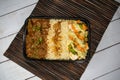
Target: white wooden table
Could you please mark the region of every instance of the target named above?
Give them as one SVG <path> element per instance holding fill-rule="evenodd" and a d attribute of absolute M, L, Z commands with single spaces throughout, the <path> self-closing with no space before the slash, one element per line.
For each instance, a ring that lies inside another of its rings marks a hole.
<path fill-rule="evenodd" d="M 40 80 L 40 78 L 39 78 L 30 72 L 26 70 L 12 61 L 7 58 L 3 55 L 4 53 L 8 48 L 14 38 L 21 28 L 24 23 L 25 19 L 30 15 L 35 6 L 38 1 L 39 0 L 0 0 L 0 80 Z M 120 80 L 120 61 L 119 63 L 120 57 L 120 6 L 114 15 L 113 18 L 105 32 L 97 48 L 96 53 L 91 60 L 87 68 L 84 73 L 80 79 L 81 80 Z M 115 0 L 119 2 L 120 2 L 120 0 Z"/>

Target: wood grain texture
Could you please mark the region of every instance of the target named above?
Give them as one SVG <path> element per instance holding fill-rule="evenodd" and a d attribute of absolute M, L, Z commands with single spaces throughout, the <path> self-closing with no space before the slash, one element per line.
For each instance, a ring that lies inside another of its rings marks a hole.
<path fill-rule="evenodd" d="M 113 15 L 117 9 L 119 5 L 120 4 L 112 0 L 39 0 L 38 4 L 37 5 L 33 11 L 31 15 L 32 16 L 52 16 L 56 17 L 60 16 L 65 17 L 83 17 L 89 20 L 91 24 L 91 55 L 93 55 L 98 44 L 111 19 Z M 78 80 L 81 76 L 82 74 L 85 70 L 89 62 L 80 63 L 78 62 L 59 62 L 41 61 L 32 61 L 26 60 L 23 56 L 22 46 L 23 44 L 23 38 L 22 40 L 24 29 L 23 31 L 23 27 L 16 37 L 9 48 L 4 55 L 6 56 L 18 64 L 30 71 L 44 80 Z"/>

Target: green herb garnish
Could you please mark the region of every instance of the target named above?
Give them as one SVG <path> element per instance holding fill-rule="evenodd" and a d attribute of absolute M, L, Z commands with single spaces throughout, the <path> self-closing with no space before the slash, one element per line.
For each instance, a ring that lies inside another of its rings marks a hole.
<path fill-rule="evenodd" d="M 41 31 L 42 30 L 40 26 L 33 26 L 32 30 L 35 31 Z"/>
<path fill-rule="evenodd" d="M 80 23 L 78 24 L 81 29 L 82 29 L 82 24 L 84 23 Z"/>
<path fill-rule="evenodd" d="M 39 44 L 42 43 L 43 39 L 40 37 L 38 40 Z"/>
<path fill-rule="evenodd" d="M 68 50 L 74 54 L 75 55 L 77 55 L 77 53 L 73 48 L 71 44 L 68 45 Z"/>
<path fill-rule="evenodd" d="M 41 37 L 37 39 L 39 40 L 36 41 L 36 46 L 42 43 L 43 41 L 43 39 Z"/>

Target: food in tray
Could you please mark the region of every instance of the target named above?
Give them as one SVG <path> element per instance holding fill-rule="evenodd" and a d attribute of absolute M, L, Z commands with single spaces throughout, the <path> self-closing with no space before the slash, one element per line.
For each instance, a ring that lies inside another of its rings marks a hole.
<path fill-rule="evenodd" d="M 32 19 L 28 19 L 27 29 L 26 38 L 26 51 L 27 57 L 34 59 L 38 59 L 53 60 L 78 60 L 85 59 L 89 48 L 88 43 L 88 29 L 87 25 L 83 22 L 79 20 L 72 20 L 54 19 L 44 19 L 34 18 Z"/>

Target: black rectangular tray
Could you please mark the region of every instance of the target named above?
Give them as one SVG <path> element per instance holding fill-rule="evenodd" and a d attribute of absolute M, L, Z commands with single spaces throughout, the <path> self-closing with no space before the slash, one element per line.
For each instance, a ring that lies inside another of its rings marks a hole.
<path fill-rule="evenodd" d="M 91 39 L 91 35 L 90 24 L 88 20 L 82 17 L 60 17 L 46 16 L 33 16 L 35 17 L 32 16 L 30 17 L 29 17 L 25 20 L 24 27 L 23 40 L 23 55 L 25 58 L 25 59 L 29 60 L 40 61 L 38 60 L 47 61 L 61 61 L 70 62 L 79 61 L 77 62 L 82 63 L 90 60 L 91 55 L 90 52 L 90 47 L 91 49 L 90 45 Z M 88 52 L 86 58 L 87 59 L 75 60 L 54 60 L 40 59 L 35 59 L 27 57 L 26 50 L 26 42 L 25 37 L 26 39 L 27 30 L 28 20 L 30 19 L 58 19 L 71 20 L 80 20 L 86 24 L 88 28 L 88 45 L 89 47 Z"/>

